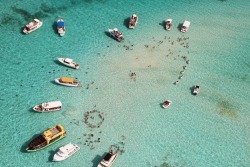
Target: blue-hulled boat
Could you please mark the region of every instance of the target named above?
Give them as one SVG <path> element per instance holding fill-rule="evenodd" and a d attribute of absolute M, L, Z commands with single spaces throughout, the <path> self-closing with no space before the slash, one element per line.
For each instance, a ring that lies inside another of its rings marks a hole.
<path fill-rule="evenodd" d="M 58 18 L 57 25 L 57 29 L 60 36 L 64 36 L 65 34 L 66 28 L 65 27 L 65 23 L 63 19 L 61 17 L 59 20 Z"/>

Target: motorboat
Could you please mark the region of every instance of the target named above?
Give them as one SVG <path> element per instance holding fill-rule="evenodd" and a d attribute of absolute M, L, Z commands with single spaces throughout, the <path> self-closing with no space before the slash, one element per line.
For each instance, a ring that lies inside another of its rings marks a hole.
<path fill-rule="evenodd" d="M 105 156 L 101 162 L 96 166 L 99 167 L 111 167 L 116 158 L 117 158 L 118 154 L 117 152 L 114 153 L 111 149 Z"/>
<path fill-rule="evenodd" d="M 57 30 L 60 36 L 64 36 L 66 31 L 65 24 L 64 20 L 61 18 L 59 18 L 57 22 Z"/>
<path fill-rule="evenodd" d="M 169 107 L 171 105 L 172 101 L 170 100 L 168 100 L 166 101 L 162 104 L 163 109 L 164 108 L 165 109 Z"/>
<path fill-rule="evenodd" d="M 172 19 L 167 19 L 166 22 L 166 30 L 169 30 L 167 31 L 171 30 L 172 26 Z"/>
<path fill-rule="evenodd" d="M 45 131 L 37 137 L 32 140 L 28 145 L 26 149 L 28 152 L 32 152 L 40 150 L 47 147 L 48 146 L 65 137 L 66 136 L 66 132 L 61 124 L 57 124 L 57 125 Z"/>
<path fill-rule="evenodd" d="M 129 28 L 134 29 L 134 28 L 138 22 L 138 16 L 136 14 L 132 14 L 132 16 L 130 16 L 129 27 Z"/>
<path fill-rule="evenodd" d="M 116 40 L 120 42 L 124 40 L 124 38 L 121 32 L 116 28 L 112 29 L 110 29 L 108 30 L 111 36 L 115 38 Z"/>
<path fill-rule="evenodd" d="M 55 153 L 53 157 L 53 161 L 62 161 L 68 158 L 74 154 L 79 150 L 80 150 L 80 147 L 75 144 L 71 143 L 68 144 L 64 146 L 59 148 L 59 151 Z"/>
<path fill-rule="evenodd" d="M 60 78 L 56 78 L 55 81 L 56 83 L 66 86 L 75 87 L 80 86 L 80 82 L 77 81 L 73 78 L 62 77 Z"/>
<path fill-rule="evenodd" d="M 67 66 L 75 69 L 79 69 L 80 65 L 79 67 L 79 63 L 78 65 L 77 63 L 72 60 L 74 59 L 66 58 L 58 58 L 59 61 L 63 64 Z"/>
<path fill-rule="evenodd" d="M 37 19 L 34 19 L 33 21 L 27 24 L 26 25 L 24 29 L 23 28 L 23 33 L 28 34 L 36 30 L 42 26 L 43 22 Z"/>
<path fill-rule="evenodd" d="M 53 101 L 51 102 L 47 102 L 37 105 L 34 107 L 33 108 L 34 111 L 41 112 L 45 112 L 56 111 L 61 110 L 62 106 L 62 105 L 61 101 Z"/>
<path fill-rule="evenodd" d="M 184 21 L 184 22 L 181 28 L 181 32 L 183 32 L 183 33 L 187 31 L 188 30 L 190 26 L 190 22 L 188 21 Z"/>
<path fill-rule="evenodd" d="M 198 94 L 200 90 L 200 86 L 199 85 L 195 85 L 193 90 L 193 94 L 196 95 Z"/>

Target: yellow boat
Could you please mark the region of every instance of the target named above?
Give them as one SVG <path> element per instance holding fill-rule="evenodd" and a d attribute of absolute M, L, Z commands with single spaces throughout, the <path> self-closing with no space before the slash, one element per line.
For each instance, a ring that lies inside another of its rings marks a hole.
<path fill-rule="evenodd" d="M 31 141 L 28 145 L 26 149 L 29 152 L 37 151 L 42 149 L 63 138 L 66 136 L 66 132 L 61 124 L 59 124 L 54 127 L 50 128 L 50 129 L 45 131 L 40 135 Z"/>
<path fill-rule="evenodd" d="M 62 85 L 67 86 L 75 87 L 80 86 L 80 82 L 76 81 L 74 78 L 62 77 L 61 78 L 57 78 L 56 77 L 55 82 Z"/>

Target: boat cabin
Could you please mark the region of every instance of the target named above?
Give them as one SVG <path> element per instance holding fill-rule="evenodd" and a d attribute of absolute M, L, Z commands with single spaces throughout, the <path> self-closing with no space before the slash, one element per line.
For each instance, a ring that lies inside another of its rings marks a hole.
<path fill-rule="evenodd" d="M 63 127 L 61 127 L 63 126 L 59 124 L 54 127 L 48 130 L 43 133 L 43 137 L 46 139 L 47 143 L 50 143 L 59 138 L 66 133 Z"/>
<path fill-rule="evenodd" d="M 75 83 L 75 80 L 72 78 L 62 77 L 61 79 L 60 77 L 60 82 L 67 83 Z"/>
<path fill-rule="evenodd" d="M 64 62 L 69 64 L 73 62 L 73 60 L 69 58 L 65 58 L 64 61 Z"/>

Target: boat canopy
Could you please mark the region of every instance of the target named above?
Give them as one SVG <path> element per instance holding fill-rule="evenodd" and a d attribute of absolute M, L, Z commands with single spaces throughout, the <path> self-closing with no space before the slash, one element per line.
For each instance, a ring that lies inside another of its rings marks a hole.
<path fill-rule="evenodd" d="M 184 21 L 183 26 L 185 27 L 189 27 L 190 26 L 190 22 L 188 21 Z"/>
<path fill-rule="evenodd" d="M 39 22 L 41 21 L 35 18 L 34 20 L 35 22 Z"/>
<path fill-rule="evenodd" d="M 65 60 L 64 61 L 69 63 L 73 62 L 73 60 L 69 58 L 65 58 Z"/>
<path fill-rule="evenodd" d="M 63 132 L 64 134 L 65 131 L 62 125 L 60 124 L 59 124 L 54 127 L 48 130 L 44 131 L 43 135 L 46 137 L 50 137 L 48 138 L 52 137 L 57 134 L 61 132 Z"/>
<path fill-rule="evenodd" d="M 166 22 L 169 22 L 167 21 L 172 22 L 172 19 L 167 19 Z"/>
<path fill-rule="evenodd" d="M 109 161 L 112 156 L 112 154 L 111 153 L 107 153 L 105 157 L 104 156 L 104 161 Z"/>
<path fill-rule="evenodd" d="M 64 27 L 64 21 L 58 21 L 57 24 L 58 27 Z"/>
<path fill-rule="evenodd" d="M 70 82 L 74 82 L 74 79 L 72 78 L 62 77 L 61 80 L 63 82 L 69 83 Z"/>
<path fill-rule="evenodd" d="M 50 108 L 61 107 L 62 105 L 61 101 L 54 101 L 50 102 L 47 102 L 42 104 L 42 108 Z"/>

